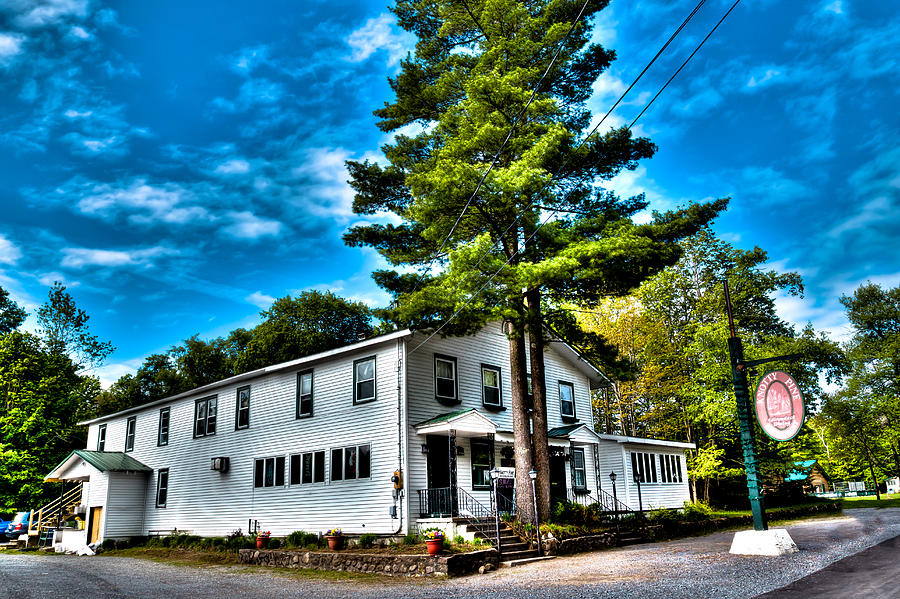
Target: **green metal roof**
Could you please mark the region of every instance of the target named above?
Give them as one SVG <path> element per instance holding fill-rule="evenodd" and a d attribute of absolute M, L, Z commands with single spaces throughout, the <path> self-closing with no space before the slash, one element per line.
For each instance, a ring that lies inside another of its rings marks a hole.
<path fill-rule="evenodd" d="M 152 472 L 153 470 L 127 454 L 120 452 L 113 452 L 82 450 L 75 450 L 56 467 L 59 468 L 74 455 L 76 455 L 102 472 L 111 471 L 123 471 Z"/>
<path fill-rule="evenodd" d="M 580 427 L 584 426 L 584 423 L 578 423 L 565 426 L 555 428 L 548 430 L 548 437 L 566 437 L 572 432 Z"/>
<path fill-rule="evenodd" d="M 417 427 L 434 424 L 447 421 L 470 412 L 476 412 L 475 408 L 469 408 L 471 409 L 460 410 L 439 415 L 414 425 Z"/>

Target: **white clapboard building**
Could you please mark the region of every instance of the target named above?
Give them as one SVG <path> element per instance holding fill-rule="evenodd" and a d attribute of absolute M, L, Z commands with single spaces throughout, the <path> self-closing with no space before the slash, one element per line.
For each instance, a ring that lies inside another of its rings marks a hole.
<path fill-rule="evenodd" d="M 490 470 L 514 466 L 508 343 L 497 323 L 472 336 L 439 338 L 405 330 L 235 376 L 169 398 L 81 423 L 88 426 L 87 448 L 74 452 L 47 476 L 48 481 L 82 481 L 81 510 L 87 520 L 83 542 L 158 534 L 176 530 L 215 537 L 257 525 L 279 536 L 298 530 L 317 532 L 339 527 L 347 534 L 403 535 L 435 522 L 452 522 L 454 516 L 470 516 L 492 506 Z M 685 451 L 690 444 L 595 433 L 590 392 L 606 383 L 601 373 L 567 344 L 548 342 L 545 356 L 553 497 L 586 504 L 598 502 L 607 509 L 640 507 L 634 475 L 641 474 L 641 507 L 681 507 L 689 497 Z M 498 481 L 497 504 L 502 511 L 514 504 L 509 481 Z"/>

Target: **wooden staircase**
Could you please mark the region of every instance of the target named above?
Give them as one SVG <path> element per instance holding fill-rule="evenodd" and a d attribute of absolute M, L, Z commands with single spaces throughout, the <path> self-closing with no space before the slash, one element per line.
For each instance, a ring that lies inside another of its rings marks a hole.
<path fill-rule="evenodd" d="M 82 483 L 78 483 L 59 497 L 45 505 L 31 512 L 28 526 L 29 546 L 32 545 L 31 537 L 37 537 L 42 542 L 48 539 L 43 538 L 53 529 L 57 528 L 61 522 L 76 513 L 76 508 L 82 503 Z"/>

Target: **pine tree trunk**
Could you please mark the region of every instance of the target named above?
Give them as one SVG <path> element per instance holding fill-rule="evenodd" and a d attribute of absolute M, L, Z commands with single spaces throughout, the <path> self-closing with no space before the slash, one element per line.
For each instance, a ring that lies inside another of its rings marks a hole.
<path fill-rule="evenodd" d="M 533 403 L 532 420 L 532 435 L 534 450 L 534 467 L 537 473 L 536 484 L 538 513 L 541 521 L 546 521 L 550 513 L 550 467 L 549 456 L 546 379 L 545 375 L 543 323 L 541 314 L 539 290 L 531 288 L 525 293 L 528 313 L 528 325 Z"/>
<path fill-rule="evenodd" d="M 526 388 L 526 358 L 524 332 L 524 326 L 515 323 L 507 322 L 505 326 L 510 348 L 510 359 L 513 427 L 516 483 L 516 507 L 519 521 L 526 523 L 534 523 L 533 493 L 529 474 L 533 464 L 530 424 L 525 398 Z"/>

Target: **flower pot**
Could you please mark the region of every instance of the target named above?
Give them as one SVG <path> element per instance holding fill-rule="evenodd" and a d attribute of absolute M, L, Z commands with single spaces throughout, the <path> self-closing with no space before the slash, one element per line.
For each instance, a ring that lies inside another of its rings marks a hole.
<path fill-rule="evenodd" d="M 343 545 L 343 536 L 330 535 L 326 537 L 328 542 L 329 549 L 335 551 L 342 549 Z"/>
<path fill-rule="evenodd" d="M 438 554 L 442 551 L 443 545 L 443 539 L 427 539 L 426 544 L 429 556 L 433 556 Z"/>
<path fill-rule="evenodd" d="M 258 536 L 256 542 L 258 550 L 259 549 L 265 549 L 267 546 L 269 541 L 269 537 L 267 536 Z"/>

